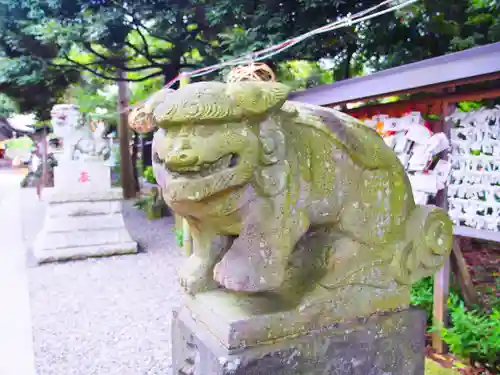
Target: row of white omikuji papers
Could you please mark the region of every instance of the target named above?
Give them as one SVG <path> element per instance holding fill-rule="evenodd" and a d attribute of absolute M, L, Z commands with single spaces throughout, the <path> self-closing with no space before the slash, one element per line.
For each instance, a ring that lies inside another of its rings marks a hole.
<path fill-rule="evenodd" d="M 384 125 L 384 131 L 391 131 L 396 133 L 392 135 L 384 136 L 384 140 L 388 146 L 394 150 L 407 172 L 412 188 L 414 197 L 417 204 L 426 204 L 431 196 L 433 196 L 440 190 L 444 188 L 450 171 L 451 165 L 447 160 L 439 160 L 432 170 L 428 170 L 429 165 L 432 161 L 435 155 L 450 148 L 449 140 L 444 133 L 433 133 L 423 125 L 424 120 L 419 112 L 412 112 L 400 118 L 392 118 L 386 115 L 381 115 L 375 116 L 370 120 L 364 121 L 368 126 L 375 127 L 377 123 L 382 122 Z"/>
<path fill-rule="evenodd" d="M 483 108 L 477 111 L 466 113 L 458 111 L 449 116 L 455 127 L 451 129 L 451 141 L 452 151 L 450 156 L 452 167 L 448 189 L 449 211 L 450 216 L 456 224 L 463 224 L 467 226 L 482 230 L 499 231 L 500 227 L 500 106 L 492 109 Z"/>
<path fill-rule="evenodd" d="M 423 124 L 423 120 L 419 112 L 413 112 L 401 118 L 391 118 L 386 115 L 375 116 L 372 120 L 366 121 L 367 125 L 375 127 L 378 122 L 384 122 L 384 131 L 391 130 L 397 133 L 384 137 L 385 142 L 395 151 L 408 173 L 416 203 L 424 204 L 449 182 L 448 194 L 450 203 L 450 215 L 456 224 L 463 224 L 480 229 L 498 230 L 500 218 L 500 169 L 500 143 L 499 145 L 500 107 L 492 110 L 482 110 L 472 113 L 456 112 L 447 118 L 454 122 L 457 128 L 452 129 L 451 139 L 452 153 L 450 161 L 440 160 L 433 169 L 424 172 L 435 155 L 450 148 L 450 143 L 444 133 L 431 133 Z M 473 155 L 471 151 L 480 151 L 491 155 Z"/>

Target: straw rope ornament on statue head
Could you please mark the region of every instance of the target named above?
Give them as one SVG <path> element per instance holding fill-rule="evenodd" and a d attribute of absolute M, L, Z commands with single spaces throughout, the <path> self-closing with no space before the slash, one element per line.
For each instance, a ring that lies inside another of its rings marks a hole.
<path fill-rule="evenodd" d="M 154 108 L 165 99 L 165 96 L 175 91 L 175 90 L 168 88 L 163 88 L 144 101 L 128 108 L 129 113 L 128 118 L 129 127 L 139 133 L 148 133 L 156 130 L 156 125 L 153 114 Z"/>
<path fill-rule="evenodd" d="M 270 67 L 264 63 L 257 62 L 259 63 L 251 63 L 250 65 L 242 66 L 237 66 L 231 70 L 227 77 L 227 82 L 229 83 L 233 82 L 250 81 L 276 81 L 276 77 L 274 73 Z"/>

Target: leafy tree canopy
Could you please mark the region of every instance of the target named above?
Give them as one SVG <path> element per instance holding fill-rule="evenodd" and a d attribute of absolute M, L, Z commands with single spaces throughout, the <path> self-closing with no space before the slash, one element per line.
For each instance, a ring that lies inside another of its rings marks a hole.
<path fill-rule="evenodd" d="M 371 66 L 378 70 L 401 65 L 425 59 L 486 44 L 500 41 L 500 2 L 493 0 L 423 0 L 395 14 L 388 14 L 367 22 L 360 31 L 362 48 L 365 59 Z"/>
<path fill-rule="evenodd" d="M 11 99 L 11 98 L 4 94 L 0 94 L 0 118 L 7 118 L 13 114 L 18 112 L 18 107 L 16 102 Z"/>
<path fill-rule="evenodd" d="M 247 1 L 221 0 L 214 2 L 191 0 L 181 2 L 177 0 L 134 0 L 123 2 L 116 0 L 44 0 L 38 1 L 22 0 L 32 4 L 31 17 L 24 30 L 39 40 L 52 43 L 60 47 L 59 55 L 61 59 L 53 63 L 63 66 L 74 66 L 110 80 L 116 79 L 116 68 L 129 72 L 129 81 L 144 81 L 152 77 L 161 76 L 168 80 L 176 76 L 181 69 L 201 67 L 219 60 L 257 49 L 285 40 L 336 19 L 377 4 L 380 0 L 366 0 L 362 2 L 347 2 L 339 0 L 277 1 Z M 357 40 L 354 26 L 315 38 L 273 58 L 273 63 L 297 59 L 316 62 L 321 57 L 334 56 L 339 60 L 352 57 L 357 48 Z"/>
<path fill-rule="evenodd" d="M 259 1 L 237 0 L 221 0 L 209 2 L 205 0 L 88 0 L 0 0 L 0 55 L 7 59 L 0 59 L 0 89 L 20 104 L 20 111 L 35 108 L 46 110 L 69 84 L 76 81 L 79 71 L 92 73 L 96 77 L 109 81 L 117 80 L 117 68 L 127 71 L 127 80 L 139 83 L 131 97 L 133 102 L 176 76 L 181 69 L 201 67 L 274 44 L 380 3 L 380 0 L 351 1 L 335 0 L 263 0 Z M 362 74 L 366 65 L 377 70 L 500 40 L 499 5 L 496 0 L 424 0 L 397 13 L 390 13 L 359 25 L 347 27 L 310 38 L 267 61 L 282 80 L 300 88 Z M 326 57 L 333 62 L 326 73 L 317 61 Z M 302 77 L 304 82 L 292 82 Z"/>
<path fill-rule="evenodd" d="M 31 1 L 13 0 L 0 0 L 0 91 L 16 103 L 16 109 L 22 112 L 34 112 L 41 119 L 46 119 L 49 115 L 50 108 L 63 93 L 67 86 L 78 78 L 79 74 L 77 70 L 73 69 L 54 67 L 49 65 L 45 62 L 59 55 L 58 45 L 40 40 L 25 30 L 25 25 L 33 20 L 31 12 Z"/>

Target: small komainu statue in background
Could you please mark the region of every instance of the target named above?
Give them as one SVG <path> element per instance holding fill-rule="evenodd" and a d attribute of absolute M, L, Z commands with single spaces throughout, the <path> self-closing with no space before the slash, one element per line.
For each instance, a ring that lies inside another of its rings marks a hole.
<path fill-rule="evenodd" d="M 78 106 L 70 104 L 60 104 L 54 106 L 51 112 L 53 132 L 58 137 L 62 139 L 63 145 L 63 153 L 61 157 L 61 161 L 66 160 L 106 160 L 110 155 L 110 149 L 108 144 L 104 138 L 106 128 L 102 122 L 93 132 L 90 128 L 79 110 Z"/>
<path fill-rule="evenodd" d="M 193 238 L 193 252 L 181 272 L 180 281 L 188 293 L 195 294 L 220 287 L 258 301 L 280 299 L 299 309 L 329 301 L 338 316 L 362 316 L 378 311 L 408 306 L 410 299 L 409 290 L 412 283 L 437 271 L 449 255 L 452 244 L 452 224 L 446 212 L 434 206 L 419 206 L 415 204 L 408 178 L 396 155 L 375 132 L 356 119 L 332 109 L 288 101 L 289 87 L 273 82 L 239 82 L 233 83 L 203 82 L 188 85 L 176 91 L 166 91 L 147 102 L 137 113 L 159 128 L 154 137 L 153 148 L 154 171 L 166 202 L 173 211 L 188 220 Z"/>

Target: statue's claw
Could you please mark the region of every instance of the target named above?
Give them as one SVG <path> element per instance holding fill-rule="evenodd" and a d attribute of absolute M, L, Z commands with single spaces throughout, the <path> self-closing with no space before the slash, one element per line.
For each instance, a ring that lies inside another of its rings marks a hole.
<path fill-rule="evenodd" d="M 207 262 L 200 258 L 192 255 L 186 262 L 179 272 L 178 276 L 180 281 L 181 286 L 190 294 L 195 294 L 207 289 L 210 282 L 209 278 L 210 270 L 210 266 Z"/>

